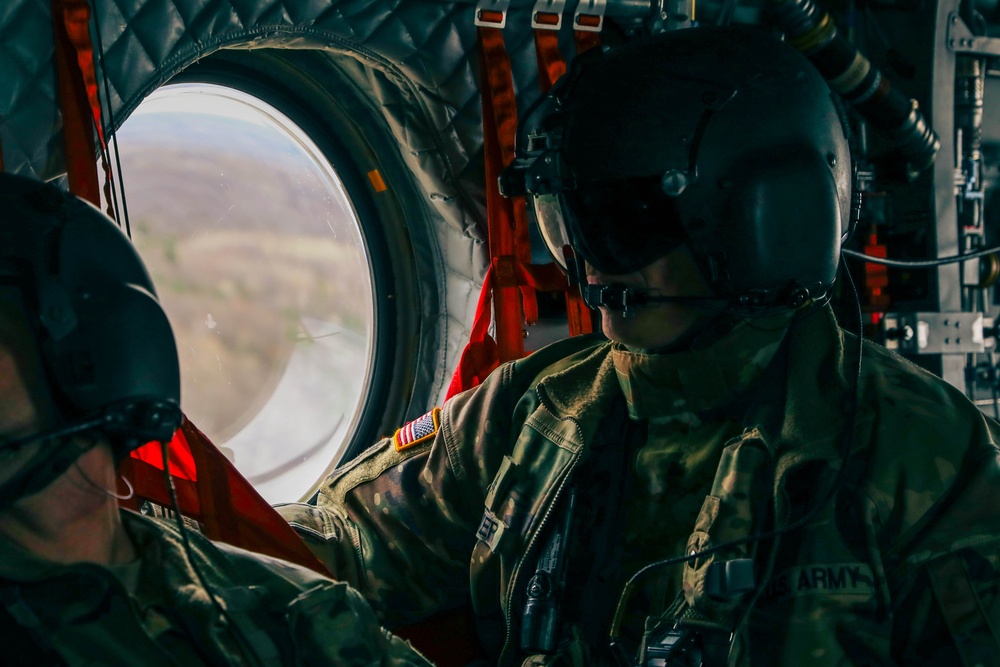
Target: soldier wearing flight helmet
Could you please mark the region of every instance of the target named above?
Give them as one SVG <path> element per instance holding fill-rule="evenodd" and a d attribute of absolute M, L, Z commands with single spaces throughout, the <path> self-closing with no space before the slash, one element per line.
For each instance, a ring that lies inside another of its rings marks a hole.
<path fill-rule="evenodd" d="M 115 465 L 132 449 L 151 440 L 168 441 L 180 422 L 178 358 L 171 329 L 148 275 L 131 244 L 111 220 L 90 205 L 48 184 L 0 173 L 0 514 L 0 645 L 5 665 L 284 665 L 359 664 L 428 665 L 426 661 L 403 642 L 384 632 L 359 594 L 303 568 L 207 540 L 172 523 L 117 509 Z"/>
<path fill-rule="evenodd" d="M 453 398 L 428 417 L 430 436 L 384 441 L 327 481 L 314 506 L 289 505 L 281 510 L 335 573 L 360 587 L 388 623 L 414 620 L 471 600 L 484 650 L 498 664 L 783 665 L 998 664 L 1000 492 L 996 442 L 1000 429 L 954 388 L 888 352 L 841 331 L 828 304 L 851 215 L 851 162 L 844 129 L 828 86 L 803 56 L 771 35 L 747 27 L 683 29 L 580 57 L 542 109 L 528 152 L 501 179 L 508 194 L 528 194 L 545 240 L 581 284 L 589 305 L 600 309 L 605 340 L 575 337 L 495 370 L 482 386 Z"/>

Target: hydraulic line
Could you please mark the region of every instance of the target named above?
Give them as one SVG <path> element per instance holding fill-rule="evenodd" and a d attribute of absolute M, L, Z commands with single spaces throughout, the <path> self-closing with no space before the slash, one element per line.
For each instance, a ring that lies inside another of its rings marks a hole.
<path fill-rule="evenodd" d="M 905 96 L 852 44 L 841 35 L 832 17 L 812 0 L 771 0 L 773 15 L 779 27 L 787 33 L 789 43 L 809 58 L 836 92 L 872 124 L 890 135 L 904 161 L 904 175 L 909 180 L 913 180 L 933 163 L 941 142 L 920 110 L 916 101 Z"/>

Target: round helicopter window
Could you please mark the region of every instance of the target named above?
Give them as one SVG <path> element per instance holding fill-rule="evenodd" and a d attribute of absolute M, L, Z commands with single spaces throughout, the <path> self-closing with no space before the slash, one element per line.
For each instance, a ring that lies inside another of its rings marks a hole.
<path fill-rule="evenodd" d="M 376 325 L 371 267 L 360 218 L 334 165 L 298 125 L 271 105 L 233 88 L 203 82 L 167 85 L 147 97 L 117 132 L 132 238 L 148 267 L 177 338 L 182 377 L 182 409 L 270 503 L 290 501 L 307 497 L 330 467 L 340 459 L 361 415 L 371 378 Z"/>

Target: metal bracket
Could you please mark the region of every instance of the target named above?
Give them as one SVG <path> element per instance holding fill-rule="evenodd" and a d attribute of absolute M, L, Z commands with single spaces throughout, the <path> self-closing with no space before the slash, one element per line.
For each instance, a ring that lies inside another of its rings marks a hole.
<path fill-rule="evenodd" d="M 476 7 L 474 25 L 481 27 L 487 27 L 499 29 L 503 29 L 506 25 L 508 11 L 510 4 L 510 0 L 480 0 Z"/>
<path fill-rule="evenodd" d="M 561 29 L 563 22 L 563 14 L 566 4 L 566 0 L 537 0 L 532 11 L 531 27 L 534 29 L 557 31 Z"/>
<path fill-rule="evenodd" d="M 984 334 L 984 318 L 982 313 L 956 312 L 917 312 L 915 313 L 887 313 L 883 319 L 883 333 L 886 348 L 903 353 L 918 354 L 958 354 L 981 353 L 987 349 L 987 340 Z M 995 343 L 991 337 L 990 348 Z"/>
<path fill-rule="evenodd" d="M 600 32 L 603 27 L 604 18 L 607 10 L 607 0 L 580 0 L 574 15 L 573 24 L 574 30 L 586 32 Z"/>
<path fill-rule="evenodd" d="M 1000 38 L 979 36 L 973 34 L 957 12 L 950 12 L 948 18 L 946 41 L 949 50 L 955 53 L 963 53 L 983 56 L 1000 57 Z"/>

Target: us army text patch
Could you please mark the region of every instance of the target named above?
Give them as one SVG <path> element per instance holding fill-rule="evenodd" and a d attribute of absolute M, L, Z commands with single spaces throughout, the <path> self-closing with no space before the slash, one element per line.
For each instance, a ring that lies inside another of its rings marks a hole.
<path fill-rule="evenodd" d="M 394 444 L 396 451 L 400 452 L 435 436 L 440 427 L 440 407 L 435 407 L 432 411 L 408 423 L 396 431 L 393 437 Z"/>
<path fill-rule="evenodd" d="M 870 596 L 874 594 L 875 582 L 871 569 L 867 563 L 823 563 L 789 568 L 770 578 L 760 599 L 759 605 L 765 605 L 783 598 L 807 594 Z"/>

